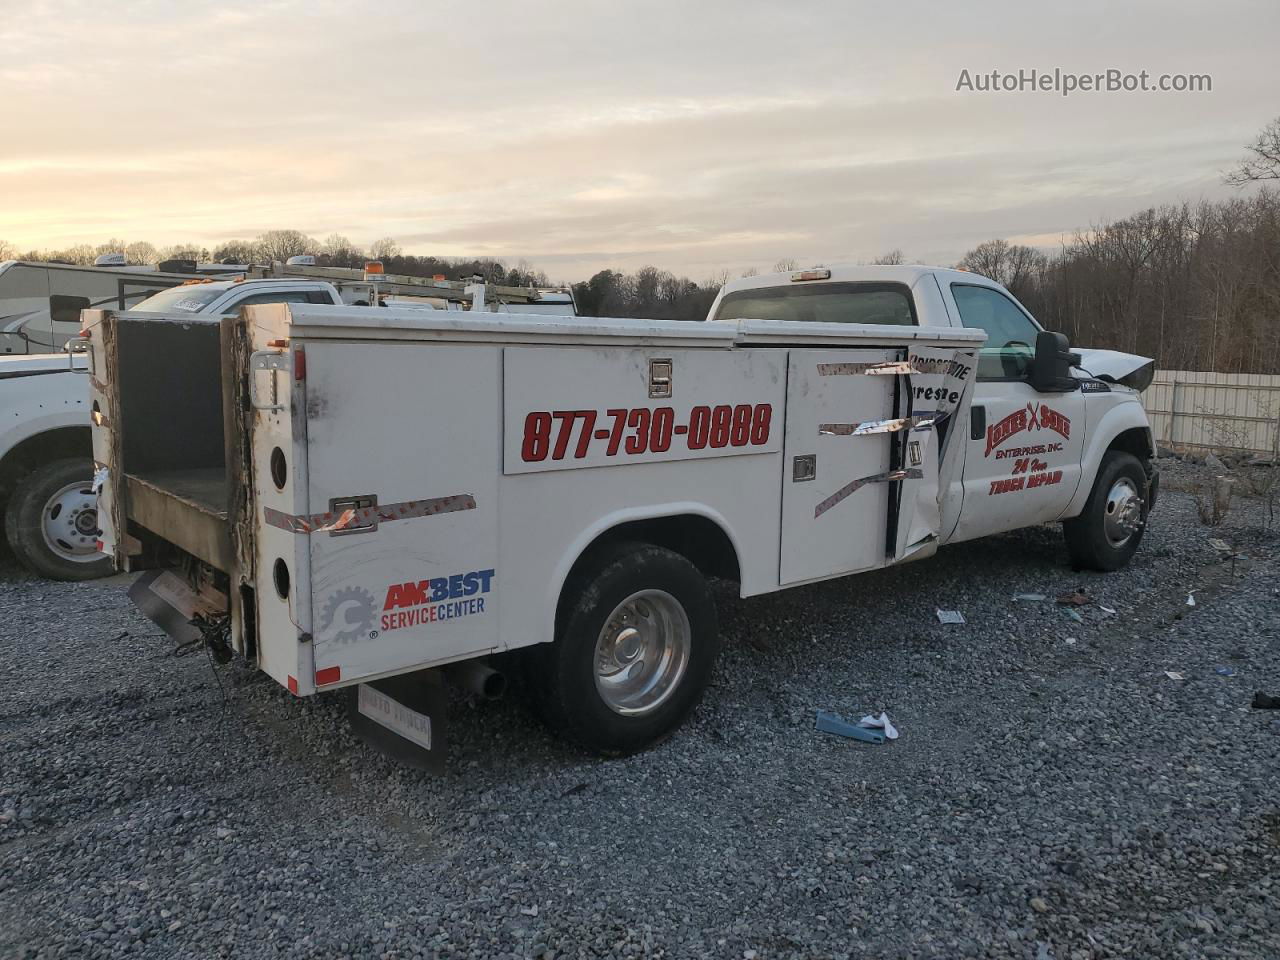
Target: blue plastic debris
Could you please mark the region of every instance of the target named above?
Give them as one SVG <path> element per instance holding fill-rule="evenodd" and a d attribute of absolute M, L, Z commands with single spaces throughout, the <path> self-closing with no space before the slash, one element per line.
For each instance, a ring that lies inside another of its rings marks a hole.
<path fill-rule="evenodd" d="M 863 727 L 845 720 L 836 715 L 823 711 L 818 711 L 816 717 L 816 729 L 821 732 L 829 733 L 870 743 L 881 744 L 885 742 L 885 734 L 883 729 Z"/>
<path fill-rule="evenodd" d="M 1236 671 L 1232 668 L 1225 666 L 1218 666 L 1214 668 L 1216 674 L 1229 677 L 1235 675 Z"/>

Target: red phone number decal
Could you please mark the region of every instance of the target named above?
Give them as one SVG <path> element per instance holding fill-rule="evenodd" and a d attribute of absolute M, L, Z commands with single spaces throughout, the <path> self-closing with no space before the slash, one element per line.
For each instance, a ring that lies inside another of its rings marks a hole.
<path fill-rule="evenodd" d="M 676 423 L 675 411 L 671 407 L 607 409 L 602 417 L 594 410 L 535 411 L 526 415 L 521 453 L 523 461 L 532 463 L 565 459 L 571 451 L 574 459 L 586 458 L 594 442 L 600 441 L 607 456 L 617 456 L 621 450 L 630 455 L 667 452 L 675 438 L 681 438 L 688 449 L 760 446 L 769 443 L 772 412 L 771 404 L 693 406 L 687 423 Z M 598 422 L 608 424 L 597 429 Z"/>

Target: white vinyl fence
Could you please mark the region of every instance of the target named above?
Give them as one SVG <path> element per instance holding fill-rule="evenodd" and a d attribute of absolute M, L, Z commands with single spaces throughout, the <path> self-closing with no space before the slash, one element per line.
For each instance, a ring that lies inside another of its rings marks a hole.
<path fill-rule="evenodd" d="M 1155 440 L 1158 445 L 1180 451 L 1238 451 L 1272 455 L 1278 453 L 1280 410 L 1280 376 L 1272 375 L 1160 370 L 1141 398 L 1152 422 Z"/>

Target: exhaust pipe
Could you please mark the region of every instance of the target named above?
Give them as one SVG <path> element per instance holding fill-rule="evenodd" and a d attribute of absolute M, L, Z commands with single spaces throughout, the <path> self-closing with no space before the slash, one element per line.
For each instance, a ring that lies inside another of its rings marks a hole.
<path fill-rule="evenodd" d="M 506 691 L 507 681 L 504 674 L 496 670 L 480 659 L 474 659 L 448 665 L 443 668 L 447 679 L 456 686 L 485 700 L 494 701 L 502 698 Z"/>

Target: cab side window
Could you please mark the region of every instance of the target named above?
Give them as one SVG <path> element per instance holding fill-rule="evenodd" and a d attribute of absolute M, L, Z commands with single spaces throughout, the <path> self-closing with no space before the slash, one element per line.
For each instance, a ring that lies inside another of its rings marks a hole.
<path fill-rule="evenodd" d="M 280 292 L 268 292 L 251 295 L 236 301 L 224 308 L 223 312 L 237 312 L 243 307 L 257 304 L 280 303 L 300 303 L 315 302 L 310 299 L 309 291 L 284 291 Z M 327 298 L 324 302 L 328 302 Z"/>
<path fill-rule="evenodd" d="M 1026 378 L 1034 355 L 1034 345 L 1040 328 L 1009 298 L 993 288 L 953 282 L 951 289 L 963 326 L 982 329 L 989 337 L 980 351 L 977 375 L 979 380 L 1022 380 Z"/>

